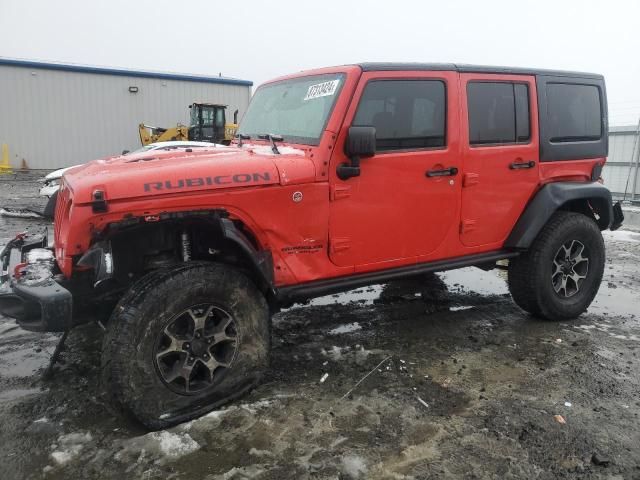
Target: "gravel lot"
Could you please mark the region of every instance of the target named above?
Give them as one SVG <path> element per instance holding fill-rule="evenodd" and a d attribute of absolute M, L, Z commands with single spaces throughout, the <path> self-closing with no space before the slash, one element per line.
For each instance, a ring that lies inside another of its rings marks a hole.
<path fill-rule="evenodd" d="M 57 335 L 22 332 L 11 320 L 0 317 L 0 478 L 95 479 L 316 479 L 533 478 L 542 479 L 573 478 L 640 479 L 640 308 L 640 213 L 631 213 L 623 231 L 605 233 L 607 263 L 601 291 L 588 312 L 573 322 L 550 323 L 528 317 L 510 301 L 502 273 L 466 269 L 428 278 L 424 282 L 378 286 L 320 299 L 278 314 L 274 319 L 272 371 L 264 384 L 240 401 L 191 422 L 160 432 L 148 433 L 108 411 L 102 403 L 98 383 L 101 329 L 92 323 L 72 331 L 54 378 L 43 382 L 41 375 L 56 344 Z M 42 208 L 43 202 L 37 198 L 37 174 L 0 175 L 0 207 Z M 42 220 L 0 217 L 0 246 L 20 230 L 42 227 Z"/>

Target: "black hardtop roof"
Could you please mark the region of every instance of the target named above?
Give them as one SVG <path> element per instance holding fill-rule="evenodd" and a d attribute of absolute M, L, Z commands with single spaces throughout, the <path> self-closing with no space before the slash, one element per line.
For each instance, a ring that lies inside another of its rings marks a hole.
<path fill-rule="evenodd" d="M 465 73 L 486 73 L 509 74 L 532 75 L 540 75 L 566 77 L 574 77 L 600 79 L 604 77 L 600 74 L 555 70 L 540 69 L 513 67 L 489 66 L 461 64 L 447 63 L 414 63 L 410 62 L 406 63 L 386 62 L 368 62 L 357 64 L 364 71 L 454 71 Z"/>

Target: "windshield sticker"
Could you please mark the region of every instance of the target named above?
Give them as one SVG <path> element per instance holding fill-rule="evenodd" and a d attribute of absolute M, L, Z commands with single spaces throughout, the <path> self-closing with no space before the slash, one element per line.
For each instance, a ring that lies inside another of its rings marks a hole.
<path fill-rule="evenodd" d="M 306 101 L 322 97 L 334 95 L 341 80 L 337 79 L 309 86 L 306 96 L 303 100 Z"/>

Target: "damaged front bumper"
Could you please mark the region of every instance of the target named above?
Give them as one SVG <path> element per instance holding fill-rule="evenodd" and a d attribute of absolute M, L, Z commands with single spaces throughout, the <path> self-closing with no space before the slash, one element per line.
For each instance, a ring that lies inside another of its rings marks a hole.
<path fill-rule="evenodd" d="M 22 328 L 33 331 L 65 331 L 72 327 L 73 295 L 57 281 L 55 277 L 59 274 L 52 250 L 47 247 L 47 235 L 46 231 L 35 234 L 21 234 L 9 242 L 0 253 L 0 314 L 15 319 Z"/>

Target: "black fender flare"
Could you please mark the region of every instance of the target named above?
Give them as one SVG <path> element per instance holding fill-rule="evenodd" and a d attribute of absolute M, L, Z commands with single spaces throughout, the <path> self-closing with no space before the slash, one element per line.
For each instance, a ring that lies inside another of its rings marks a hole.
<path fill-rule="evenodd" d="M 245 253 L 255 267 L 257 272 L 268 288 L 273 291 L 274 287 L 274 273 L 272 256 L 270 251 L 266 250 L 257 250 L 244 233 L 236 227 L 233 221 L 227 218 L 222 217 L 219 220 L 223 235 L 226 239 L 233 242 L 238 245 L 241 250 Z"/>
<path fill-rule="evenodd" d="M 609 189 L 600 183 L 555 182 L 543 186 L 529 203 L 512 230 L 505 243 L 505 248 L 522 249 L 528 249 L 541 230 L 555 212 L 567 203 L 578 200 L 587 200 L 598 215 L 594 218 L 601 230 L 607 230 L 611 225 L 613 214 L 612 196 Z"/>

